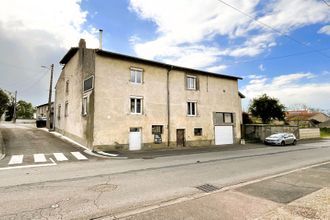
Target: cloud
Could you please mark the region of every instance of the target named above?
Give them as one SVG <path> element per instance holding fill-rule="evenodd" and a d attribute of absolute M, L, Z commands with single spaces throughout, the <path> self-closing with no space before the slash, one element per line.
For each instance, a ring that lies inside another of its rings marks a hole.
<path fill-rule="evenodd" d="M 312 73 L 306 72 L 308 73 L 296 73 L 277 76 L 273 78 L 260 78 L 256 79 L 254 78 L 249 81 L 248 84 L 242 87 L 241 90 L 248 100 L 252 100 L 252 99 L 261 95 L 265 93 L 270 96 L 278 98 L 282 103 L 287 106 L 291 106 L 299 103 L 303 103 L 309 106 L 317 108 L 328 108 L 328 103 L 330 102 L 330 98 L 328 94 L 330 94 L 330 82 L 326 81 L 322 83 L 313 83 L 309 80 L 312 78 L 316 78 L 318 76 Z"/>
<path fill-rule="evenodd" d="M 264 68 L 263 64 L 260 64 L 258 67 L 260 71 L 265 71 L 265 66 Z"/>
<path fill-rule="evenodd" d="M 60 0 L 56 1 L 44 0 L 21 1 L 17 0 L 2 1 L 0 9 L 0 64 L 1 78 L 0 87 L 11 91 L 18 90 L 18 98 L 33 102 L 35 104 L 40 104 L 47 101 L 49 82 L 49 71 L 39 67 L 45 65 L 55 64 L 55 82 L 61 68 L 58 63 L 70 47 L 77 46 L 80 38 L 85 38 L 89 47 L 97 47 L 98 43 L 96 35 L 96 29 L 91 26 L 86 26 L 86 20 L 87 12 L 81 9 L 79 0 Z"/>
<path fill-rule="evenodd" d="M 330 25 L 325 25 L 327 26 L 323 26 L 318 32 L 319 33 L 330 35 Z"/>
<path fill-rule="evenodd" d="M 194 64 L 194 67 L 207 69 L 213 66 L 221 65 L 220 60 L 224 57 L 234 57 L 239 58 L 244 56 L 253 57 L 270 50 L 277 45 L 276 39 L 280 34 L 277 32 L 261 26 L 246 16 L 218 1 L 188 0 L 182 0 L 178 1 L 170 0 L 130 0 L 129 9 L 135 13 L 142 19 L 150 21 L 156 24 L 156 35 L 154 39 L 145 41 L 141 40 L 134 42 L 132 46 L 136 54 L 141 57 L 163 61 L 176 61 L 176 64 L 187 66 Z M 244 1 L 232 0 L 227 2 L 233 6 L 250 15 L 257 20 L 261 22 L 272 26 L 282 32 L 288 34 L 298 28 L 308 25 L 330 21 L 330 16 L 327 9 L 322 2 L 315 0 L 295 0 L 289 1 L 285 0 L 271 1 L 266 5 L 258 0 L 248 0 Z M 214 45 L 209 42 L 218 37 L 226 39 L 229 43 L 225 43 Z M 202 55 L 203 59 L 198 61 Z M 186 57 L 191 53 L 191 57 Z M 200 56 L 194 53 L 200 53 Z"/>

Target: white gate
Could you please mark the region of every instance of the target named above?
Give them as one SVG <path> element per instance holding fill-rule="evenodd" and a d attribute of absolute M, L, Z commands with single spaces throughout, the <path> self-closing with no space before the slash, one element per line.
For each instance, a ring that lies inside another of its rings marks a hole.
<path fill-rule="evenodd" d="M 233 126 L 215 126 L 215 145 L 233 144 L 234 140 L 233 131 Z"/>
<path fill-rule="evenodd" d="M 133 151 L 136 150 L 141 150 L 141 129 L 131 129 L 130 133 L 129 134 L 129 150 Z"/>

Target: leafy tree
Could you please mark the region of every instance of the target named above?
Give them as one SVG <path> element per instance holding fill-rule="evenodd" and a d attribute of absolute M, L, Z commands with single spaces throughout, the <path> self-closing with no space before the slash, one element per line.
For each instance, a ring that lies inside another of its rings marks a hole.
<path fill-rule="evenodd" d="M 284 120 L 285 116 L 285 106 L 280 103 L 278 99 L 269 97 L 265 94 L 264 93 L 261 97 L 253 99 L 249 109 L 253 116 L 261 118 L 263 124 L 264 123 L 269 123 L 270 121 L 275 119 L 280 120 Z"/>
<path fill-rule="evenodd" d="M 1 88 L 0 91 L 0 117 L 1 117 L 7 108 L 9 103 L 9 98 L 6 92 L 4 92 Z"/>
<path fill-rule="evenodd" d="M 22 100 L 19 100 L 17 104 L 17 113 L 16 111 L 17 118 L 29 119 L 33 118 L 33 114 L 35 111 L 35 110 L 32 105 L 32 104 Z"/>
<path fill-rule="evenodd" d="M 253 123 L 253 122 L 248 113 L 244 112 L 242 114 L 243 124 L 249 124 Z"/>

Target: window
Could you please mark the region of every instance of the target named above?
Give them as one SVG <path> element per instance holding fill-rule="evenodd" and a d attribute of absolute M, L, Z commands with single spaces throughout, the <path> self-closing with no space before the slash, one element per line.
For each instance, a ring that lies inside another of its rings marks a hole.
<path fill-rule="evenodd" d="M 61 111 L 61 105 L 58 105 L 58 111 L 57 118 L 60 119 Z"/>
<path fill-rule="evenodd" d="M 68 95 L 69 91 L 69 80 L 67 80 L 66 83 L 66 89 L 65 90 Z"/>
<path fill-rule="evenodd" d="M 82 115 L 85 115 L 83 116 L 87 115 L 88 111 L 88 98 L 87 97 L 83 97 L 82 104 Z"/>
<path fill-rule="evenodd" d="M 140 84 L 142 83 L 142 74 L 143 70 L 141 69 L 135 68 L 131 68 L 130 71 L 131 75 L 130 80 L 130 82 Z"/>
<path fill-rule="evenodd" d="M 163 126 L 161 125 L 152 125 L 152 134 L 162 134 L 163 132 Z"/>
<path fill-rule="evenodd" d="M 196 116 L 197 114 L 197 103 L 195 102 L 187 102 L 187 115 L 190 116 Z"/>
<path fill-rule="evenodd" d="M 233 120 L 232 113 L 224 113 L 224 123 L 233 123 Z"/>
<path fill-rule="evenodd" d="M 194 128 L 194 136 L 202 136 L 202 128 Z"/>
<path fill-rule="evenodd" d="M 68 115 L 68 104 L 70 103 L 66 102 L 65 105 L 65 117 L 69 116 Z"/>
<path fill-rule="evenodd" d="M 83 89 L 84 92 L 86 92 L 93 89 L 93 81 L 94 77 L 92 76 L 90 76 L 90 77 L 84 80 Z"/>
<path fill-rule="evenodd" d="M 130 101 L 130 105 L 131 113 L 134 114 L 142 114 L 142 98 L 131 98 Z"/>
<path fill-rule="evenodd" d="M 197 88 L 197 80 L 196 76 L 188 76 L 190 75 L 186 76 L 186 85 L 187 89 L 192 90 L 196 90 Z"/>

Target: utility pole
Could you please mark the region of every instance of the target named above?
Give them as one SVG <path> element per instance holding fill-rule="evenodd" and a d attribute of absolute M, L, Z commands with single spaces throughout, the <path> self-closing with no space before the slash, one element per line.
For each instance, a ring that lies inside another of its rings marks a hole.
<path fill-rule="evenodd" d="M 16 123 L 16 112 L 17 98 L 17 91 L 15 91 L 14 103 L 13 116 L 13 123 Z"/>
<path fill-rule="evenodd" d="M 50 131 L 52 130 L 51 125 L 51 106 L 52 92 L 52 88 L 53 76 L 54 64 L 51 64 L 51 70 L 50 68 L 51 72 L 50 81 L 49 93 L 48 106 L 48 110 L 47 125 L 48 130 Z"/>

